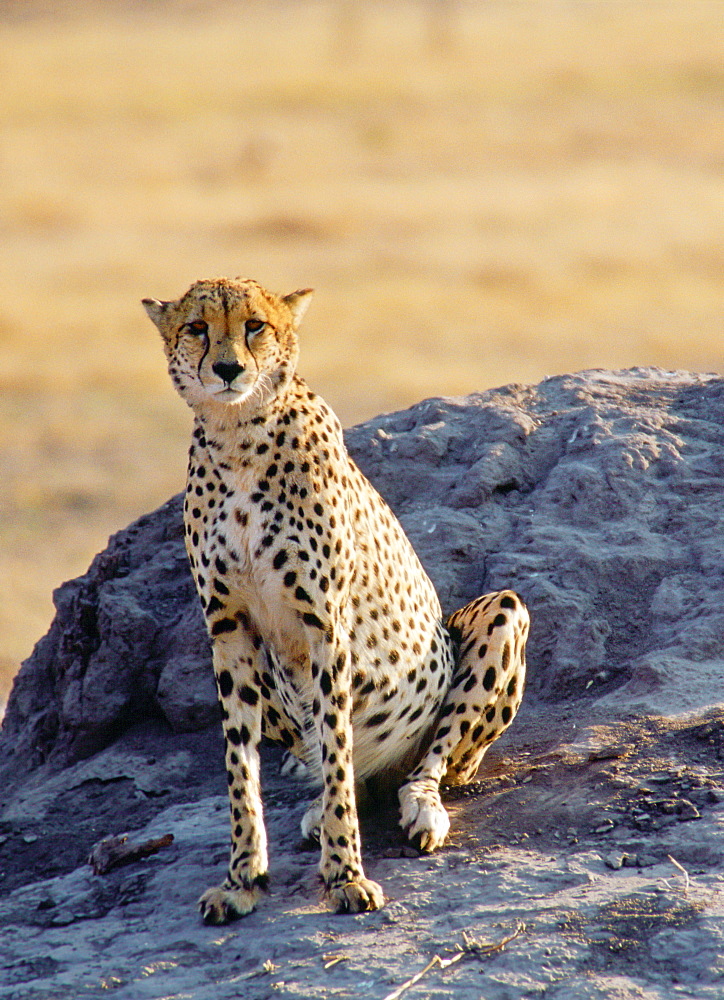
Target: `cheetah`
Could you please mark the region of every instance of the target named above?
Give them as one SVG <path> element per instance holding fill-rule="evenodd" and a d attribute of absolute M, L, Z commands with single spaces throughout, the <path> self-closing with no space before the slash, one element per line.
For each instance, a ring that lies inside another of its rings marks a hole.
<path fill-rule="evenodd" d="M 507 728 L 517 711 L 523 694 L 528 613 L 519 596 L 508 590 L 479 597 L 444 620 L 436 592 L 396 517 L 347 454 L 339 419 L 297 374 L 298 328 L 313 293 L 309 288 L 279 297 L 252 280 L 199 280 L 177 301 L 142 300 L 163 338 L 170 378 L 195 415 L 184 508 L 186 549 L 210 638 L 223 723 L 231 821 L 231 857 L 225 882 L 203 893 L 198 904 L 205 923 L 220 924 L 252 912 L 268 884 L 267 849 L 260 786 L 259 745 L 263 735 L 282 743 L 322 789 L 303 817 L 302 834 L 320 839 L 320 872 L 328 903 L 337 912 L 373 911 L 385 903 L 381 887 L 364 875 L 354 786 L 377 774 L 399 774 L 400 823 L 407 836 L 426 852 L 442 846 L 451 825 L 439 793 L 440 782 L 465 783 L 473 778 L 488 747 Z"/>

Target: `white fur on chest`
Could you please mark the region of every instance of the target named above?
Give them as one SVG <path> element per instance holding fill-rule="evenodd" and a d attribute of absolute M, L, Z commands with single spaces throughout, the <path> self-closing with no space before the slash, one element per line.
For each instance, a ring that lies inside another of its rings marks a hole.
<path fill-rule="evenodd" d="M 230 592 L 224 599 L 229 611 L 241 611 L 247 615 L 280 664 L 294 664 L 301 670 L 309 656 L 305 633 L 279 572 L 273 565 L 273 551 L 261 543 L 269 530 L 269 517 L 262 514 L 258 506 L 249 501 L 250 488 L 258 481 L 258 471 L 252 469 L 246 477 L 220 470 L 222 479 L 228 491 L 211 514 L 205 536 L 200 538 L 196 562 L 207 562 L 211 570 L 224 567 L 223 582 Z M 213 592 L 214 572 L 201 589 L 207 601 Z"/>

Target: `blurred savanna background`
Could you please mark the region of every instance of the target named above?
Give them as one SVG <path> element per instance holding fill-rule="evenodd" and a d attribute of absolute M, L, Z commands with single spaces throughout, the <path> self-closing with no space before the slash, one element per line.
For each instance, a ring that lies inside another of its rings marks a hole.
<path fill-rule="evenodd" d="M 183 487 L 190 414 L 170 387 L 157 334 L 140 307 L 141 296 L 178 297 L 196 277 L 248 275 L 281 292 L 312 285 L 318 293 L 303 327 L 301 371 L 349 424 L 428 396 L 456 394 L 578 369 L 646 364 L 723 371 L 722 254 L 724 239 L 724 3 L 720 0 L 238 0 L 232 2 L 112 0 L 0 1 L 0 382 L 0 672 L 3 689 L 52 619 L 52 588 L 83 571 L 111 534 Z"/>

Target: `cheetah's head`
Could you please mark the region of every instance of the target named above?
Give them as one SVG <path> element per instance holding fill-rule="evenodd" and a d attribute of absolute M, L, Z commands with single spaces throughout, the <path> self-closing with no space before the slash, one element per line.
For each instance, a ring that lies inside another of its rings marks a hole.
<path fill-rule="evenodd" d="M 283 391 L 295 373 L 298 356 L 297 329 L 311 299 L 312 291 L 308 288 L 283 297 L 267 291 L 253 280 L 219 278 L 195 282 L 178 301 L 161 301 L 151 298 L 142 300 L 147 312 L 162 334 L 171 377 L 179 393 L 192 408 L 215 406 L 261 406 Z"/>

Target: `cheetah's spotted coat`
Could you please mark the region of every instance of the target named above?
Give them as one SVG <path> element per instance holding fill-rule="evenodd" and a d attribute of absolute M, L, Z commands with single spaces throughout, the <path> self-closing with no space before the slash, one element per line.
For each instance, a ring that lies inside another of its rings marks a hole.
<path fill-rule="evenodd" d="M 338 911 L 376 909 L 384 903 L 381 887 L 366 878 L 362 865 L 354 783 L 384 771 L 405 776 L 399 792 L 402 828 L 427 851 L 444 842 L 450 824 L 439 795 L 440 780 L 462 783 L 472 779 L 489 744 L 503 732 L 517 712 L 523 689 L 528 615 L 520 599 L 510 590 L 480 597 L 444 621 L 436 594 L 396 517 L 349 458 L 338 419 L 296 373 L 298 351 L 296 331 L 312 294 L 308 289 L 280 298 L 250 280 L 197 281 L 179 301 L 144 300 L 145 308 L 162 334 L 173 384 L 195 413 L 185 507 L 186 547 L 211 640 L 225 736 L 232 833 L 229 873 L 223 884 L 204 893 L 199 903 L 206 922 L 220 923 L 252 911 L 267 880 L 267 850 L 260 792 L 258 745 L 263 734 L 283 743 L 306 764 L 323 789 L 304 817 L 303 832 L 318 834 L 321 846 L 320 872 L 331 904 Z"/>

